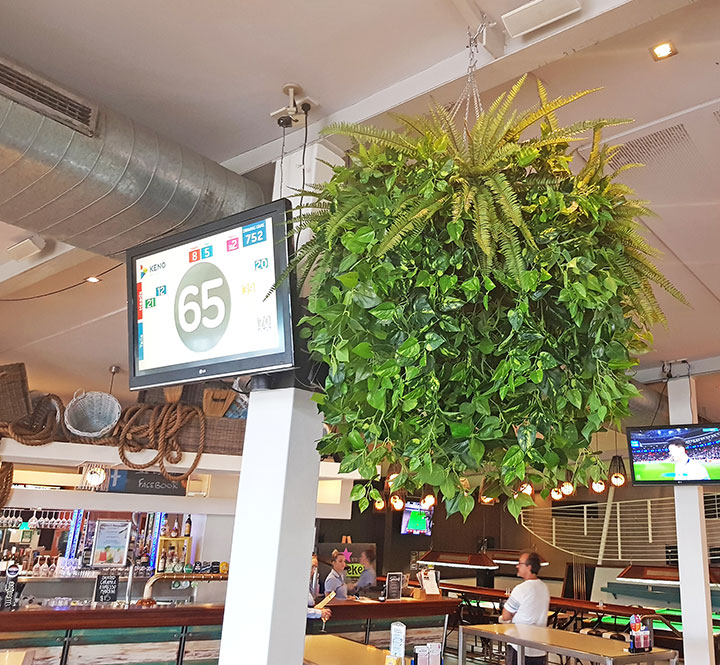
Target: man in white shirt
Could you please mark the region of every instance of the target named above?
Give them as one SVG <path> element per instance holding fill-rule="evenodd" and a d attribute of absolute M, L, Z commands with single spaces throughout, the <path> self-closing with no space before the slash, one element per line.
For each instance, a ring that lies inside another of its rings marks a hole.
<path fill-rule="evenodd" d="M 696 460 L 690 459 L 686 451 L 684 439 L 675 436 L 668 441 L 668 452 L 671 459 L 675 464 L 674 473 L 675 479 L 682 480 L 694 480 L 701 481 L 710 479 L 708 471 L 703 464 Z"/>
<path fill-rule="evenodd" d="M 520 556 L 517 566 L 517 576 L 525 580 L 515 587 L 504 605 L 500 619 L 500 623 L 510 623 L 543 626 L 547 625 L 550 596 L 548 588 L 538 577 L 540 569 L 540 559 L 536 552 L 523 552 Z M 547 665 L 547 656 L 546 652 L 530 648 L 525 648 L 525 665 Z M 517 647 L 509 643 L 506 653 L 506 665 L 517 665 Z"/>

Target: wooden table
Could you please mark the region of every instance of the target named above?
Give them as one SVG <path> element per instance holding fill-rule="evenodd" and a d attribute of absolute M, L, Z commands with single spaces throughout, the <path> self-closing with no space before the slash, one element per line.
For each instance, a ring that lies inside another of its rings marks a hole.
<path fill-rule="evenodd" d="M 465 665 L 465 636 L 469 635 L 500 642 L 518 645 L 518 665 L 525 665 L 525 647 L 537 648 L 548 652 L 603 665 L 619 665 L 629 663 L 643 663 L 666 662 L 674 665 L 678 664 L 678 652 L 670 650 L 654 648 L 652 652 L 632 654 L 628 652 L 626 642 L 581 634 L 550 628 L 530 625 L 502 624 L 486 624 L 480 625 L 459 627 L 458 642 L 458 664 Z"/>
<path fill-rule="evenodd" d="M 372 646 L 360 644 L 337 636 L 320 634 L 305 636 L 305 648 L 303 661 L 304 665 L 384 665 L 385 657 L 389 652 Z M 405 665 L 409 664 L 409 659 L 404 659 Z"/>
<path fill-rule="evenodd" d="M 31 665 L 33 661 L 33 652 L 31 651 L 18 650 L 8 651 L 2 650 L 4 651 L 0 651 L 0 665 Z"/>
<path fill-rule="evenodd" d="M 331 620 L 366 620 L 365 644 L 369 643 L 371 627 L 371 620 L 376 619 L 400 619 L 410 617 L 437 616 L 445 616 L 442 641 L 442 652 L 444 653 L 449 616 L 456 613 L 461 600 L 456 598 L 440 597 L 430 599 L 420 600 L 409 598 L 389 600 L 382 602 L 365 598 L 342 600 L 335 599 L 327 605 L 332 612 Z"/>

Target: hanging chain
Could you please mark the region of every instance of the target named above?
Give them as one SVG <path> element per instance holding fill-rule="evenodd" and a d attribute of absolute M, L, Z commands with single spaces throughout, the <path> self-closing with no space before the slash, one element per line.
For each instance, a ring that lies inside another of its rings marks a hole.
<path fill-rule="evenodd" d="M 475 76 L 477 68 L 478 58 L 480 47 L 484 40 L 488 24 L 485 17 L 483 21 L 474 33 L 474 35 L 468 27 L 468 64 L 466 82 L 465 86 L 460 96 L 450 109 L 450 117 L 454 120 L 460 109 L 464 106 L 464 123 L 466 131 L 470 125 L 470 111 L 472 106 L 474 114 L 474 121 L 477 121 L 483 110 L 480 95 Z"/>

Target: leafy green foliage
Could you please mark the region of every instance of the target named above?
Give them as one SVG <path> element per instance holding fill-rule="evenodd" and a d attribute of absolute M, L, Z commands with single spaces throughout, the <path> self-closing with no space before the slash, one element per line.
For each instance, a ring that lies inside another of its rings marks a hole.
<path fill-rule="evenodd" d="M 653 251 L 639 235 L 637 218 L 650 211 L 607 171 L 614 149 L 601 144 L 601 129 L 622 120 L 583 121 L 560 129 L 553 112 L 587 93 L 550 101 L 539 86 L 540 105 L 524 112 L 510 111 L 522 79 L 463 134 L 442 107 L 423 118 L 401 118 L 403 134 L 354 125 L 336 125 L 327 132 L 351 136 L 356 142 L 349 167 L 336 167 L 330 181 L 303 194 L 314 199 L 314 209 L 299 219 L 315 236 L 299 250 L 291 267 L 312 275 L 309 314 L 301 321 L 310 352 L 330 366 L 324 392 L 315 397 L 332 431 L 319 442 L 321 453 L 341 455 L 343 471 L 358 470 L 368 483 L 354 487 L 353 498 L 368 506 L 377 465 L 388 461 L 400 465 L 394 489 L 432 486 L 443 495 L 449 513 L 469 514 L 475 504 L 474 492 L 509 497 L 508 510 L 516 517 L 529 498 L 515 491 L 523 481 L 549 489 L 571 475 L 582 485 L 601 474 L 600 463 L 587 447 L 593 433 L 628 414 L 628 400 L 638 393 L 625 374 L 652 342 L 649 326 L 664 319 L 652 291 L 653 283 L 683 298 L 650 262 Z M 579 132 L 593 130 L 593 145 L 588 163 L 576 174 L 570 170 L 569 144 Z M 541 121 L 539 136 L 522 139 L 524 131 Z"/>

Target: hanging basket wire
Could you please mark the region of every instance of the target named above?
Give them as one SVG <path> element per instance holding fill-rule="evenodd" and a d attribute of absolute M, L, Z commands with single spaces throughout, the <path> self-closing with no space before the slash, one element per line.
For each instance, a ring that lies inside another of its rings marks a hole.
<path fill-rule="evenodd" d="M 457 100 L 452 106 L 449 111 L 451 119 L 454 120 L 460 110 L 464 107 L 464 124 L 466 137 L 471 123 L 470 116 L 471 106 L 474 114 L 474 121 L 478 120 L 483 110 L 476 78 L 476 74 L 479 50 L 484 39 L 488 24 L 487 19 L 483 17 L 483 21 L 474 33 L 468 27 L 468 64 L 465 87 Z"/>

